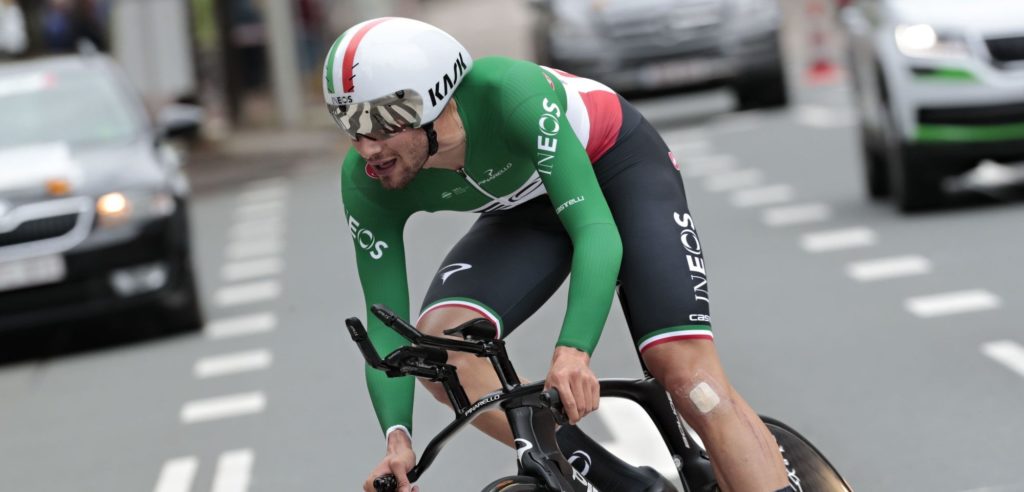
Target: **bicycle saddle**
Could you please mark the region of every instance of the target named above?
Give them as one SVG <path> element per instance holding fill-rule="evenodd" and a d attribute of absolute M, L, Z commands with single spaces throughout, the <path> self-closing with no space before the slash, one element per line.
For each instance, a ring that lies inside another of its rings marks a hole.
<path fill-rule="evenodd" d="M 447 335 L 457 335 L 467 339 L 477 339 L 481 340 L 488 339 L 495 339 L 497 335 L 497 327 L 491 322 L 484 318 L 476 318 L 453 328 L 444 331 L 443 333 Z"/>

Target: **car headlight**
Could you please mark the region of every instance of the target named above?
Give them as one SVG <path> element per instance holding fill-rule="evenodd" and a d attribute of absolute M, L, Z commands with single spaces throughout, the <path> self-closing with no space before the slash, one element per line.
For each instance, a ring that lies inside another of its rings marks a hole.
<path fill-rule="evenodd" d="M 96 209 L 99 225 L 106 228 L 116 227 L 132 221 L 142 220 L 169 216 L 175 212 L 176 204 L 173 195 L 167 192 L 127 191 L 107 193 L 98 198 L 96 204 Z"/>
<path fill-rule="evenodd" d="M 951 58 L 967 56 L 968 52 L 966 44 L 962 37 L 949 33 L 940 32 L 928 24 L 914 24 L 910 25 L 898 25 L 895 30 L 895 38 L 897 46 L 902 53 L 908 56 L 927 58 Z"/>

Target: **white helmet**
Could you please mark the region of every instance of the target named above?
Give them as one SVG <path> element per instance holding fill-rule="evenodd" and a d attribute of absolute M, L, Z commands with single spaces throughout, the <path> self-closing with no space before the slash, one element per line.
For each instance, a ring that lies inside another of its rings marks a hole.
<path fill-rule="evenodd" d="M 352 27 L 337 38 L 326 58 L 324 70 L 324 96 L 330 112 L 336 123 L 350 136 L 396 132 L 403 128 L 429 126 L 438 116 L 472 66 L 472 59 L 465 47 L 447 33 L 427 23 L 406 18 L 386 17 L 365 21 Z"/>

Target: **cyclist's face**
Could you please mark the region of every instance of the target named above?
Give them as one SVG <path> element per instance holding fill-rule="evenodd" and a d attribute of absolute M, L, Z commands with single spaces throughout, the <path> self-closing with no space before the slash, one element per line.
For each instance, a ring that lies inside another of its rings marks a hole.
<path fill-rule="evenodd" d="M 405 187 L 416 175 L 426 162 L 428 157 L 428 146 L 425 132 L 417 129 L 408 129 L 389 135 L 368 136 L 360 135 L 353 143 L 356 150 L 367 162 L 379 179 L 383 187 L 387 189 L 400 189 Z"/>

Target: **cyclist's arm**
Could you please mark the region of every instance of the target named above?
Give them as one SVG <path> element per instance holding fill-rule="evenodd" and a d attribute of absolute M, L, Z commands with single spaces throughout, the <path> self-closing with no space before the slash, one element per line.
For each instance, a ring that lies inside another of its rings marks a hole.
<path fill-rule="evenodd" d="M 598 341 L 609 311 L 622 257 L 622 243 L 610 210 L 598 183 L 585 148 L 574 134 L 566 117 L 564 107 L 544 79 L 539 77 L 543 88 L 519 105 L 508 120 L 507 135 L 531 155 L 552 202 L 573 243 L 573 251 L 568 304 L 558 344 L 592 353 Z"/>
<path fill-rule="evenodd" d="M 382 357 L 408 342 L 377 319 L 368 309 L 374 304 L 385 304 L 401 317 L 409 319 L 409 298 L 402 231 L 409 214 L 401 211 L 389 210 L 377 205 L 352 182 L 363 178 L 350 175 L 342 178 L 342 196 L 345 212 L 346 229 L 353 239 L 357 267 L 366 305 L 367 330 L 370 339 L 378 352 Z M 414 381 L 412 377 L 388 378 L 384 373 L 366 365 L 365 370 L 366 382 L 379 423 L 385 433 L 396 426 L 401 426 L 411 433 Z"/>

